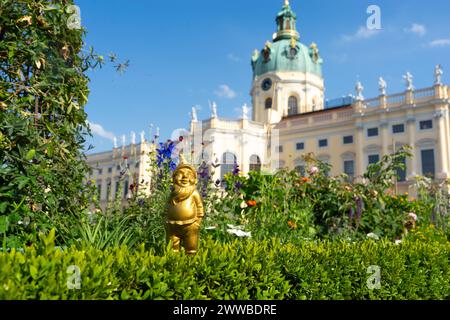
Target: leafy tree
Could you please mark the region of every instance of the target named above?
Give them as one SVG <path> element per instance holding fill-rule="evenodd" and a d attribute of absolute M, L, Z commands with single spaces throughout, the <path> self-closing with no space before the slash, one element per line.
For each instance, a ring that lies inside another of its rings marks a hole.
<path fill-rule="evenodd" d="M 45 230 L 60 223 L 69 223 L 70 217 L 88 206 L 87 187 L 82 186 L 87 168 L 82 151 L 86 135 L 90 133 L 85 108 L 89 92 L 86 70 L 102 65 L 104 57 L 83 50 L 83 39 L 86 31 L 77 24 L 77 11 L 72 0 L 0 0 L 0 232 L 3 236 L 4 245 L 17 246 L 27 241 L 32 241 L 37 230 Z"/>

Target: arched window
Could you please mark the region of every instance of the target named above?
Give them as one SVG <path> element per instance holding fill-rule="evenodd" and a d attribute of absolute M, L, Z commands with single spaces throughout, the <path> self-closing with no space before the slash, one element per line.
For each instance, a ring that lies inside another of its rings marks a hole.
<path fill-rule="evenodd" d="M 265 101 L 265 109 L 271 109 L 272 107 L 273 102 L 272 98 L 267 98 Z"/>
<path fill-rule="evenodd" d="M 221 178 L 223 181 L 224 176 L 229 173 L 233 172 L 234 168 L 237 163 L 237 159 L 235 155 L 233 153 L 227 152 L 222 155 L 221 174 Z"/>
<path fill-rule="evenodd" d="M 290 30 L 291 29 L 290 20 L 288 19 L 286 19 L 285 24 L 285 30 Z"/>
<path fill-rule="evenodd" d="M 298 114 L 298 101 L 296 97 L 292 96 L 288 98 L 288 115 L 294 115 Z"/>
<path fill-rule="evenodd" d="M 260 157 L 256 155 L 252 155 L 250 158 L 250 164 L 249 171 L 260 172 L 261 170 L 261 162 Z"/>

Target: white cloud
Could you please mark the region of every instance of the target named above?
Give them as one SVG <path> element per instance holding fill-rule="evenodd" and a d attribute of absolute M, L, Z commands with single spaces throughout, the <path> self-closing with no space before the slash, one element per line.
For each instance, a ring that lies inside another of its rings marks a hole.
<path fill-rule="evenodd" d="M 106 131 L 100 124 L 89 122 L 89 125 L 93 134 L 111 140 L 112 142 L 114 138 L 114 134 L 111 132 Z"/>
<path fill-rule="evenodd" d="M 236 92 L 231 89 L 228 85 L 224 84 L 219 86 L 218 90 L 214 91 L 215 94 L 220 97 L 229 98 L 227 99 L 232 99 L 236 97 Z"/>
<path fill-rule="evenodd" d="M 343 35 L 342 38 L 343 40 L 348 42 L 353 41 L 368 39 L 379 34 L 381 30 L 375 29 L 371 30 L 366 27 L 361 26 L 354 34 L 350 35 Z"/>
<path fill-rule="evenodd" d="M 424 36 L 427 32 L 427 30 L 425 26 L 420 24 L 414 23 L 413 23 L 411 27 L 404 29 L 405 32 L 414 34 L 420 36 Z"/>
<path fill-rule="evenodd" d="M 229 53 L 227 56 L 227 58 L 231 61 L 236 62 L 240 62 L 241 60 L 242 59 L 232 53 Z"/>
<path fill-rule="evenodd" d="M 450 46 L 450 39 L 439 39 L 431 42 L 428 44 L 432 47 L 439 47 Z"/>

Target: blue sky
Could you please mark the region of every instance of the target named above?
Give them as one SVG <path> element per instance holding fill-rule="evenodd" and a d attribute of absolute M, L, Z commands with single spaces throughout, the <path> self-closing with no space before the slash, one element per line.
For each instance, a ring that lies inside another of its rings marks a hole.
<path fill-rule="evenodd" d="M 126 135 L 129 144 L 131 131 L 136 132 L 139 140 L 139 132 L 145 130 L 148 139 L 150 123 L 161 128 L 161 138 L 169 138 L 175 128 L 188 128 L 191 107 L 197 104 L 199 119 L 207 119 L 210 114 L 208 100 L 217 101 L 219 117 L 237 118 L 243 103 L 251 104 L 250 91 L 252 77 L 250 58 L 254 49 L 261 49 L 276 29 L 275 18 L 284 0 L 231 0 L 227 1 L 187 0 L 158 1 L 154 0 L 75 0 L 80 9 L 82 25 L 87 29 L 86 46 L 93 46 L 97 52 L 106 56 L 113 51 L 121 61 L 130 60 L 130 66 L 124 74 L 117 73 L 111 65 L 89 73 L 91 94 L 86 108 L 95 136 L 88 141 L 95 146 L 94 153 L 113 148 L 112 136 Z M 404 91 L 402 76 L 408 71 L 413 74 L 415 87 L 419 88 L 432 86 L 434 65 L 442 64 L 444 68 L 444 82 L 448 83 L 450 68 L 450 2 L 446 0 L 371 1 L 357 0 L 291 0 L 291 5 L 298 17 L 297 26 L 304 44 L 316 42 L 324 61 L 323 70 L 326 88 L 326 98 L 333 99 L 354 92 L 355 83 L 358 79 L 364 84 L 366 97 L 375 97 L 378 93 L 378 79 L 381 75 L 388 84 L 388 94 Z M 367 7 L 374 4 L 381 8 L 381 31 L 367 31 Z"/>

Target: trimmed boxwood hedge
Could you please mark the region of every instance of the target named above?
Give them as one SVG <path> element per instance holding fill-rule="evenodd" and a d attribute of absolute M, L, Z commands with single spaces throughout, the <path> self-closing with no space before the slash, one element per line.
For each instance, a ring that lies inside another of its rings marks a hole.
<path fill-rule="evenodd" d="M 14 250 L 0 253 L 0 299 L 224 299 L 262 299 L 436 299 L 450 299 L 449 244 L 414 242 L 405 242 L 398 245 L 383 241 L 370 241 L 354 243 L 344 242 L 306 242 L 300 245 L 282 244 L 275 240 L 260 242 L 242 240 L 223 244 L 208 239 L 202 240 L 202 250 L 194 257 L 168 252 L 161 256 L 145 249 L 131 250 L 125 247 L 107 249 L 102 251 L 91 248 L 80 250 L 75 248 L 55 249 L 51 234 L 42 244 L 28 248 L 21 252 Z M 381 272 L 381 289 L 368 290 L 367 280 L 372 274 L 366 272 L 370 265 L 379 265 Z M 72 274 L 66 268 L 74 264 L 81 270 L 81 286 L 80 290 L 68 288 L 67 281 Z"/>

